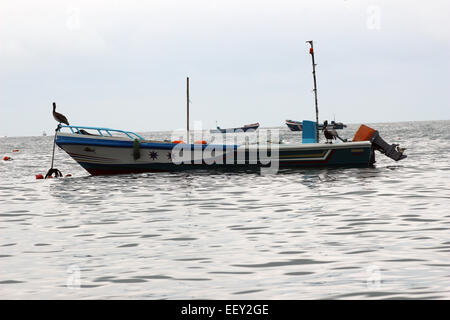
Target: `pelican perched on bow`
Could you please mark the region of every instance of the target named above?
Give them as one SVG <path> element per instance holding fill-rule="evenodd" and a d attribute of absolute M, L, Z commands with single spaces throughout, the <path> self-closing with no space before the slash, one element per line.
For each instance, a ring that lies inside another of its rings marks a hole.
<path fill-rule="evenodd" d="M 57 103 L 53 102 L 53 116 L 56 121 L 60 124 L 63 123 L 67 125 L 69 125 L 69 123 L 67 119 L 63 114 L 56 112 L 56 104 Z"/>

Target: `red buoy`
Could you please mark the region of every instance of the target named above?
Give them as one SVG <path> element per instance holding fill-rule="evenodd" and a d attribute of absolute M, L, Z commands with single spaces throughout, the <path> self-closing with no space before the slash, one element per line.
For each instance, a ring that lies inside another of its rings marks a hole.
<path fill-rule="evenodd" d="M 4 156 L 3 160 L 6 161 L 12 160 L 12 158 L 8 156 Z"/>
<path fill-rule="evenodd" d="M 70 174 L 66 174 L 66 177 L 71 177 L 73 175 Z"/>
<path fill-rule="evenodd" d="M 36 177 L 36 179 L 44 179 L 44 176 L 41 174 L 37 174 Z"/>
<path fill-rule="evenodd" d="M 19 152 L 19 150 L 17 149 L 13 149 L 12 152 Z"/>

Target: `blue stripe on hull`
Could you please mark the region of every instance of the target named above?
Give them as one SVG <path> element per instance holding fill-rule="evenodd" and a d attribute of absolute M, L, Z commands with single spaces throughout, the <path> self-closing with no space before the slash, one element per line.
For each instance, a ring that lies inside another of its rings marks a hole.
<path fill-rule="evenodd" d="M 134 143 L 132 140 L 128 141 L 113 140 L 101 139 L 88 139 L 81 137 L 72 137 L 62 136 L 58 135 L 56 140 L 56 144 L 60 147 L 67 145 L 76 145 L 97 146 L 110 147 L 129 148 L 133 148 Z M 142 149 L 155 149 L 172 150 L 175 145 L 174 143 L 163 143 L 141 142 L 139 146 Z M 204 149 L 208 145 L 199 144 L 195 144 L 195 148 L 200 148 Z M 235 145 L 229 145 L 226 147 L 235 149 L 239 146 Z M 194 145 L 190 143 L 192 150 L 194 149 Z M 216 149 L 220 149 L 219 146 L 215 146 Z M 220 145 L 225 150 L 225 146 Z"/>

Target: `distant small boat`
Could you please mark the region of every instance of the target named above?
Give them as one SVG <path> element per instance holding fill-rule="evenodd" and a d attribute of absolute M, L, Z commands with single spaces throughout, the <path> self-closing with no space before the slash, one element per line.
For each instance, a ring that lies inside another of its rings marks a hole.
<path fill-rule="evenodd" d="M 292 132 L 293 131 L 302 131 L 302 121 L 286 120 L 286 124 Z M 347 127 L 347 125 L 346 125 L 341 122 L 336 122 L 333 120 L 328 124 L 327 128 L 334 129 L 342 129 Z M 323 128 L 323 124 L 319 124 L 319 130 L 322 130 Z"/>
<path fill-rule="evenodd" d="M 43 130 L 42 136 L 47 136 L 47 133 L 44 131 Z"/>
<path fill-rule="evenodd" d="M 300 121 L 286 120 L 286 124 L 292 132 L 293 131 L 302 131 L 302 122 Z"/>
<path fill-rule="evenodd" d="M 252 123 L 254 124 L 243 125 L 245 126 L 235 128 L 231 128 L 223 129 L 218 126 L 217 125 L 217 129 L 211 129 L 210 132 L 213 133 L 226 133 L 241 132 L 245 132 L 249 130 L 257 130 L 260 124 L 258 123 Z"/>

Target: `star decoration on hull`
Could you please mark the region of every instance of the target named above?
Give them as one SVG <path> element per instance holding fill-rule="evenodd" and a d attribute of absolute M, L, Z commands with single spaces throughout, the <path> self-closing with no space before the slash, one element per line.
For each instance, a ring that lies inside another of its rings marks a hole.
<path fill-rule="evenodd" d="M 152 160 L 156 160 L 158 156 L 158 153 L 153 151 L 149 153 L 149 155 Z"/>

